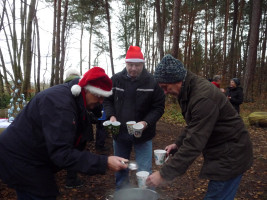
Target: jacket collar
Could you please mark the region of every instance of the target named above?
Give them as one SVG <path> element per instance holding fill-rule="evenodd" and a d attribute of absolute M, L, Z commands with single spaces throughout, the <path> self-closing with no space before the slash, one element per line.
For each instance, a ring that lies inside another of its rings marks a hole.
<path fill-rule="evenodd" d="M 78 107 L 83 113 L 87 112 L 86 105 L 85 96 L 85 92 L 83 88 L 81 92 L 77 97 L 76 95 L 76 97 L 72 95 L 73 97 L 76 101 L 76 103 Z M 71 81 L 67 83 L 67 85 L 68 83 L 70 90 L 72 86 L 76 84 L 78 84 L 80 78 L 76 78 Z"/>
<path fill-rule="evenodd" d="M 190 84 L 191 80 L 196 76 L 192 73 L 193 72 L 187 71 L 187 74 L 184 82 L 183 83 L 180 94 L 179 93 L 178 100 L 179 102 L 183 101 L 187 101 L 188 99 L 188 95 L 190 91 Z"/>

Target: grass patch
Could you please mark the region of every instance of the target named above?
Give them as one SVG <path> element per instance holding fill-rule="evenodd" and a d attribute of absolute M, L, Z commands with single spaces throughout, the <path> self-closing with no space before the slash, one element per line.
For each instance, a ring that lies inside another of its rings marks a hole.
<path fill-rule="evenodd" d="M 165 110 L 164 115 L 163 113 L 162 119 L 166 122 L 173 124 L 177 124 L 177 123 L 183 126 L 184 125 L 186 124 L 182 114 L 181 111 L 181 109 L 178 103 L 171 103 L 167 101 L 166 100 Z"/>
<path fill-rule="evenodd" d="M 9 109 L 0 109 L 0 118 L 7 118 L 7 110 Z"/>
<path fill-rule="evenodd" d="M 181 109 L 177 101 L 176 101 L 170 97 L 167 97 L 166 100 L 165 111 L 161 119 L 169 123 L 174 124 L 180 124 L 183 126 L 186 124 L 184 119 L 181 113 Z M 247 128 L 249 125 L 248 116 L 253 112 L 267 112 L 267 99 L 261 98 L 260 98 L 253 102 L 249 102 L 241 104 L 240 109 L 240 114 Z"/>

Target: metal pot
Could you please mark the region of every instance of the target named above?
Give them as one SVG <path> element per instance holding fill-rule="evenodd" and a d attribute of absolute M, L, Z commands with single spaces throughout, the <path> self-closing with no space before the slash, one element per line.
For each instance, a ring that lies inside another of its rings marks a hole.
<path fill-rule="evenodd" d="M 106 200 L 158 200 L 159 198 L 159 196 L 157 192 L 149 189 L 131 188 L 129 189 L 125 189 L 119 190 L 114 193 L 114 195 L 110 195 Z"/>

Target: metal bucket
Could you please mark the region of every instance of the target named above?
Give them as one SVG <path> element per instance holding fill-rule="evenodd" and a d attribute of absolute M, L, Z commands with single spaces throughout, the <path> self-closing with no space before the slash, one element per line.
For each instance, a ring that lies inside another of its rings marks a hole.
<path fill-rule="evenodd" d="M 124 189 L 116 191 L 113 196 L 109 196 L 106 200 L 158 200 L 159 198 L 159 196 L 157 192 L 149 189 L 131 188 L 129 189 Z"/>

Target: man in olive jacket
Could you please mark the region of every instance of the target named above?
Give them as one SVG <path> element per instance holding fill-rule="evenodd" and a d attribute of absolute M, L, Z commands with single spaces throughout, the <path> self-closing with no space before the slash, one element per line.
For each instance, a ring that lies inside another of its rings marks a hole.
<path fill-rule="evenodd" d="M 172 180 L 176 177 L 184 174 L 193 161 L 202 153 L 204 158 L 204 163 L 200 173 L 200 178 L 206 178 L 210 180 L 205 199 L 225 199 L 229 200 L 234 198 L 240 182 L 243 173 L 251 167 L 253 158 L 252 155 L 252 146 L 249 135 L 241 118 L 234 109 L 223 93 L 208 81 L 186 70 L 181 62 L 170 55 L 166 55 L 158 65 L 155 72 L 155 77 L 165 94 L 169 94 L 177 96 L 181 109 L 187 125 L 175 143 L 167 146 L 166 150 L 168 154 L 172 151 L 177 151 L 171 159 L 163 165 L 161 169 L 148 177 L 147 181 L 147 185 L 152 186 L 157 186 L 163 182 Z"/>

